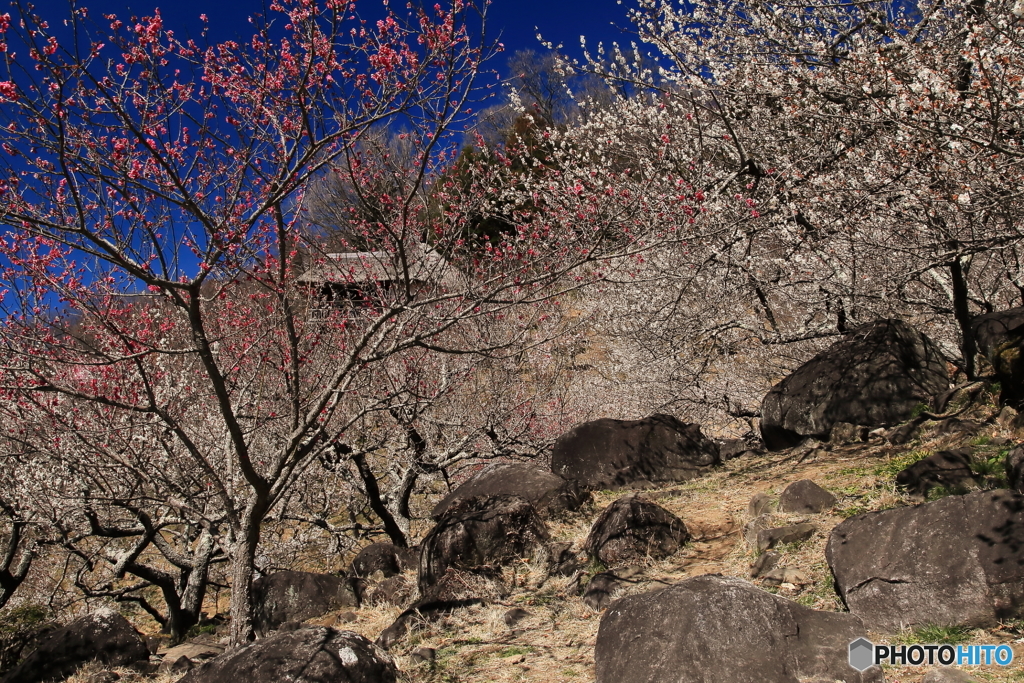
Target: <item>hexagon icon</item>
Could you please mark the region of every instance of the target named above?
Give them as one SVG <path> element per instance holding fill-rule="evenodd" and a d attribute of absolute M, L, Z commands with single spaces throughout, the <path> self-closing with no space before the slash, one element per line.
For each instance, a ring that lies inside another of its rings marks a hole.
<path fill-rule="evenodd" d="M 862 672 L 874 664 L 874 645 L 865 638 L 861 637 L 853 641 L 849 644 L 849 663 L 852 668 Z"/>

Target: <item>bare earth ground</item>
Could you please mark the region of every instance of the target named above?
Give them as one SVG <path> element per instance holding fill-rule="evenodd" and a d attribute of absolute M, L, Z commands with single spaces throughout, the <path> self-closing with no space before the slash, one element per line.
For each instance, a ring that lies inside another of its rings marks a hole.
<path fill-rule="evenodd" d="M 1007 448 L 986 443 L 992 439 L 1023 440 L 1024 435 L 990 423 L 971 433 L 937 435 L 925 425 L 923 437 L 904 446 L 893 446 L 880 439 L 849 445 L 809 444 L 775 454 L 745 456 L 728 462 L 712 474 L 690 482 L 644 491 L 645 495 L 683 519 L 694 539 L 681 552 L 661 562 L 649 561 L 640 566 L 621 595 L 652 590 L 695 576 L 711 573 L 748 578 L 748 568 L 755 555 L 741 534 L 750 500 L 759 491 L 776 496 L 790 483 L 808 478 L 834 493 L 840 502 L 832 512 L 816 515 L 775 514 L 779 525 L 811 520 L 820 530 L 807 542 L 781 547 L 782 565 L 803 570 L 810 584 L 761 587 L 816 609 L 842 611 L 823 554 L 830 529 L 852 514 L 914 503 L 894 487 L 894 475 L 909 462 L 941 449 L 970 445 L 982 453 Z M 594 649 L 600 616 L 584 604 L 571 578 L 551 577 L 536 587 L 542 576 L 526 563 L 510 569 L 519 587 L 502 603 L 468 608 L 419 629 L 392 650 L 406 683 L 460 683 L 529 681 L 580 683 L 594 680 Z M 1024 681 L 1024 619 L 989 629 L 970 632 L 966 644 L 1009 643 L 1015 651 L 1013 666 L 963 667 L 979 681 Z M 570 541 L 579 550 L 597 513 L 625 492 L 597 492 L 594 507 L 553 522 L 552 541 Z M 309 622 L 351 629 L 373 640 L 402 612 L 398 607 L 362 607 L 354 624 L 335 624 L 337 613 Z M 928 667 L 886 667 L 887 683 L 919 683 Z M 910 631 L 900 634 L 865 633 L 875 643 L 919 642 Z M 512 607 L 523 607 L 531 614 L 511 630 L 502 617 Z M 410 654 L 418 647 L 435 648 L 435 662 L 414 663 Z M 143 678 L 124 670 L 122 682 L 146 680 L 169 683 L 174 677 Z M 995 410 L 989 404 L 970 415 L 979 420 L 992 419 Z M 70 680 L 74 683 L 86 682 L 85 670 Z M 595 565 L 590 573 L 606 569 Z"/>

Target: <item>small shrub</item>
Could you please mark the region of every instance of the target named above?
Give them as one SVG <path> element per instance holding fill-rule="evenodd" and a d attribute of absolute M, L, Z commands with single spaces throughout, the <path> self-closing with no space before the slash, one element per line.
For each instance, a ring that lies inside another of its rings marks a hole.
<path fill-rule="evenodd" d="M 914 408 L 911 413 L 911 420 L 919 417 L 930 410 L 930 406 L 925 403 L 918 403 Z"/>
<path fill-rule="evenodd" d="M 18 664 L 22 658 L 23 653 L 30 651 L 44 635 L 57 626 L 52 620 L 47 609 L 39 605 L 29 603 L 0 612 L 0 674 Z"/>
<path fill-rule="evenodd" d="M 216 625 L 211 623 L 207 623 L 200 625 L 198 624 L 191 627 L 187 633 L 187 638 L 194 638 L 201 635 L 211 635 L 216 634 Z"/>
<path fill-rule="evenodd" d="M 989 444 L 991 441 L 991 437 L 987 435 L 980 435 L 970 440 L 969 444 L 975 446 L 981 446 Z"/>

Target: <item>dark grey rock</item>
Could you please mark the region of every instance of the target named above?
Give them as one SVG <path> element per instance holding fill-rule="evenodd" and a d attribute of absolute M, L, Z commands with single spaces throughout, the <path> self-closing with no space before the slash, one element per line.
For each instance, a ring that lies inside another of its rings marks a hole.
<path fill-rule="evenodd" d="M 778 508 L 779 512 L 802 513 L 819 513 L 832 508 L 837 502 L 835 496 L 810 480 L 801 480 L 788 485 L 780 496 Z"/>
<path fill-rule="evenodd" d="M 774 505 L 772 497 L 763 492 L 759 492 L 753 497 L 748 505 L 747 512 L 748 517 L 755 518 L 771 512 Z"/>
<path fill-rule="evenodd" d="M 124 666 L 149 659 L 148 647 L 140 635 L 125 618 L 110 609 L 102 609 L 76 620 L 62 628 L 52 631 L 41 640 L 37 648 L 3 678 L 3 683 L 32 683 L 66 678 L 87 662 L 95 660 L 107 666 Z"/>
<path fill-rule="evenodd" d="M 584 604 L 596 611 L 600 611 L 609 605 L 622 584 L 618 577 L 613 572 L 605 572 L 594 575 L 587 585 L 583 597 Z"/>
<path fill-rule="evenodd" d="M 1000 402 L 1019 408 L 1024 402 L 1024 307 L 1012 309 L 985 314 L 973 319 L 971 325 L 978 350 L 991 363 L 997 380 L 1001 385 Z"/>
<path fill-rule="evenodd" d="M 797 543 L 807 540 L 812 537 L 817 530 L 817 526 L 811 523 L 801 523 L 782 527 L 763 529 L 757 531 L 755 547 L 758 551 L 768 550 L 780 544 Z"/>
<path fill-rule="evenodd" d="M 852 331 L 841 341 L 815 356 L 772 388 L 762 402 L 760 429 L 766 448 L 776 450 L 797 446 L 806 436 L 824 440 L 828 438 L 834 425 L 841 422 L 873 428 L 895 425 L 908 419 L 920 403 L 930 404 L 933 398 L 947 389 L 950 381 L 944 358 L 932 341 L 901 320 L 879 320 Z"/>
<path fill-rule="evenodd" d="M 1024 493 L 1024 447 L 1018 446 L 1010 451 L 1007 456 L 1005 463 L 1008 486 L 1012 489 L 1020 493 Z"/>
<path fill-rule="evenodd" d="M 864 514 L 849 518 L 833 529 L 826 548 L 826 557 L 836 582 L 837 591 L 852 613 L 859 615 L 871 629 L 887 631 L 927 624 L 991 627 L 1003 620 L 1024 616 L 1024 496 L 1008 490 L 977 492 L 961 496 L 949 496 L 927 504 Z"/>
<path fill-rule="evenodd" d="M 944 667 L 932 669 L 926 673 L 921 683 L 977 683 L 977 679 L 973 678 L 966 672 L 958 669 Z"/>
<path fill-rule="evenodd" d="M 374 543 L 362 549 L 351 562 L 350 573 L 354 577 L 366 578 L 378 571 L 382 572 L 385 578 L 390 578 L 408 569 L 415 569 L 418 564 L 418 549 L 412 548 L 401 548 L 390 543 Z"/>
<path fill-rule="evenodd" d="M 384 605 L 404 606 L 408 604 L 415 592 L 415 585 L 403 576 L 394 576 L 385 580 L 369 592 L 368 600 L 371 604 Z"/>
<path fill-rule="evenodd" d="M 158 668 L 157 673 L 165 675 L 182 675 L 195 668 L 195 664 L 188 656 L 180 655 L 182 656 L 172 657 L 165 656 Z"/>
<path fill-rule="evenodd" d="M 842 422 L 837 422 L 832 427 L 829 438 L 830 443 L 837 445 L 843 445 L 851 443 L 866 441 L 870 430 L 868 427 Z"/>
<path fill-rule="evenodd" d="M 941 486 L 950 489 L 956 489 L 975 484 L 975 477 L 971 467 L 971 458 L 970 451 L 966 449 L 940 451 L 912 464 L 897 474 L 896 483 L 910 493 L 924 497 L 931 489 Z"/>
<path fill-rule="evenodd" d="M 329 681 L 352 683 L 395 683 L 397 676 L 396 667 L 390 655 L 365 638 L 352 632 L 317 627 L 278 633 L 227 653 L 189 672 L 177 683 L 227 683 L 235 681 L 249 683 L 279 683 L 284 680 L 296 683 L 325 683 Z"/>
<path fill-rule="evenodd" d="M 765 592 L 742 580 L 706 574 L 662 589 L 625 597 L 613 602 L 601 619 L 595 650 L 597 683 L 647 682 L 698 683 L 797 683 L 810 679 L 859 683 L 883 683 L 882 671 L 875 666 L 860 674 L 848 666 L 847 644 L 866 633 L 862 622 L 854 615 L 816 611 Z"/>
<path fill-rule="evenodd" d="M 593 524 L 584 546 L 585 552 L 608 566 L 645 558 L 662 559 L 676 553 L 689 539 L 689 534 L 682 520 L 663 508 L 647 501 L 635 494 L 631 494 L 618 499 L 606 508 Z"/>
<path fill-rule="evenodd" d="M 778 564 L 781 558 L 780 554 L 774 551 L 767 551 L 757 556 L 750 566 L 750 579 L 758 578 L 774 569 Z"/>
<path fill-rule="evenodd" d="M 732 439 L 725 441 L 719 445 L 719 453 L 721 460 L 725 461 L 737 458 L 752 450 L 749 445 L 744 439 Z"/>
<path fill-rule="evenodd" d="M 434 648 L 424 647 L 419 647 L 412 651 L 411 658 L 414 663 L 430 663 L 435 661 L 436 657 L 436 651 Z"/>
<path fill-rule="evenodd" d="M 699 425 L 683 423 L 673 416 L 660 414 L 636 421 L 602 419 L 582 424 L 559 437 L 553 447 L 551 471 L 567 480 L 574 481 L 587 490 L 619 489 L 630 486 L 651 486 L 659 483 L 689 480 L 704 473 L 721 462 L 718 445 L 703 435 Z"/>
<path fill-rule="evenodd" d="M 563 511 L 575 511 L 591 499 L 590 493 L 581 489 L 578 483 L 564 479 L 556 474 L 532 465 L 508 463 L 497 463 L 489 465 L 453 491 L 433 508 L 431 515 L 434 519 L 440 519 L 453 504 L 474 497 L 491 497 L 501 495 L 517 496 L 528 501 L 543 518 Z"/>
<path fill-rule="evenodd" d="M 434 621 L 459 609 L 487 603 L 502 597 L 501 586 L 479 571 L 464 571 L 448 567 L 445 572 L 432 586 L 428 588 L 419 600 L 399 615 L 392 624 L 381 633 L 376 642 L 386 649 L 401 641 L 414 626 Z"/>
<path fill-rule="evenodd" d="M 548 535 L 547 526 L 527 500 L 513 496 L 502 495 L 485 498 L 472 498 L 461 501 L 450 507 L 422 542 L 418 577 L 420 593 L 425 594 L 449 568 L 490 573 L 496 567 L 521 559 L 533 557 L 539 550 L 544 550 Z"/>
<path fill-rule="evenodd" d="M 342 576 L 304 572 L 282 571 L 257 579 L 253 584 L 254 621 L 257 629 L 264 633 L 278 629 L 283 624 L 290 621 L 301 622 L 344 607 L 358 607 L 360 603 L 358 580 Z"/>

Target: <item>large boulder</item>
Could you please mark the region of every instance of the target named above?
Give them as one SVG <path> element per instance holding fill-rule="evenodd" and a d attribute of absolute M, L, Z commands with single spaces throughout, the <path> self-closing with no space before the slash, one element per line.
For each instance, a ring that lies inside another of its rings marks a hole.
<path fill-rule="evenodd" d="M 992 627 L 1002 620 L 1024 616 L 1024 496 L 1011 491 L 999 490 L 946 497 L 930 503 L 862 514 L 846 520 L 833 529 L 826 548 L 826 558 L 834 576 L 837 590 L 851 612 L 861 617 L 870 628 L 891 631 L 917 625 L 964 625 L 974 627 Z"/>
<path fill-rule="evenodd" d="M 1001 385 L 1001 399 L 1004 403 L 1018 407 L 1024 402 L 1024 307 L 985 314 L 972 319 L 971 326 L 977 348 L 991 364 L 997 379 Z"/>
<path fill-rule="evenodd" d="M 450 507 L 422 542 L 418 577 L 420 592 L 424 595 L 450 568 L 492 574 L 501 566 L 520 559 L 529 558 L 545 548 L 544 543 L 548 538 L 547 526 L 529 502 L 517 496 L 501 495 L 466 499 Z"/>
<path fill-rule="evenodd" d="M 141 636 L 126 619 L 110 609 L 101 609 L 48 634 L 34 651 L 2 679 L 4 683 L 32 683 L 55 680 L 62 680 L 72 674 L 86 662 L 96 660 L 108 666 L 123 666 L 148 659 L 149 651 Z"/>
<path fill-rule="evenodd" d="M 601 419 L 581 424 L 559 437 L 553 447 L 551 471 L 565 479 L 576 482 L 588 490 L 617 489 L 633 485 L 648 486 L 660 483 L 688 480 L 705 473 L 710 467 L 720 464 L 719 446 L 703 435 L 699 425 L 684 423 L 669 415 L 656 414 L 642 420 L 632 421 Z"/>
<path fill-rule="evenodd" d="M 390 543 L 381 542 L 369 545 L 360 550 L 352 562 L 350 568 L 350 573 L 357 578 L 367 578 L 377 571 L 381 571 L 385 578 L 390 578 L 408 569 L 418 567 L 418 550 L 409 548 L 401 548 Z"/>
<path fill-rule="evenodd" d="M 693 578 L 666 588 L 622 598 L 612 603 L 601 619 L 595 649 L 597 683 L 647 682 L 704 683 L 710 681 L 734 683 L 796 683 L 806 681 L 843 681 L 847 683 L 881 683 L 884 679 L 878 666 L 859 673 L 848 665 L 848 644 L 867 633 L 860 619 L 849 614 L 816 611 L 768 593 L 738 579 L 707 575 Z"/>
<path fill-rule="evenodd" d="M 632 494 L 618 499 L 608 506 L 594 522 L 583 548 L 588 554 L 609 566 L 648 558 L 659 560 L 674 554 L 689 540 L 689 534 L 682 520 L 663 508 Z"/>
<path fill-rule="evenodd" d="M 940 451 L 909 465 L 896 475 L 896 484 L 910 493 L 922 497 L 927 495 L 930 490 L 941 487 L 951 490 L 962 489 L 975 484 L 975 475 L 971 468 L 972 460 L 970 451 L 966 449 Z"/>
<path fill-rule="evenodd" d="M 576 510 L 590 498 L 589 493 L 580 489 L 579 485 L 552 473 L 531 465 L 511 463 L 495 463 L 486 467 L 454 490 L 433 508 L 431 516 L 438 520 L 453 505 L 460 501 L 479 496 L 513 495 L 527 500 L 539 514 L 546 517 L 554 513 Z"/>
<path fill-rule="evenodd" d="M 231 651 L 192 670 L 177 683 L 279 683 L 286 680 L 292 683 L 394 683 L 398 677 L 394 662 L 388 653 L 362 636 L 352 632 L 340 631 L 325 627 L 316 627 L 282 632 Z"/>
<path fill-rule="evenodd" d="M 874 428 L 890 426 L 909 419 L 918 405 L 927 404 L 949 387 L 950 379 L 943 356 L 932 341 L 902 320 L 879 320 L 852 331 L 843 339 L 808 361 L 771 389 L 762 402 L 760 430 L 766 447 L 772 451 L 795 446 L 808 436 L 826 441 L 836 423 L 846 423 Z"/>
<path fill-rule="evenodd" d="M 307 620 L 346 607 L 358 607 L 360 602 L 358 585 L 354 579 L 342 576 L 304 572 L 282 571 L 257 579 L 253 584 L 253 602 L 255 606 L 254 620 L 257 629 L 263 633 L 276 629 L 286 622 Z"/>

